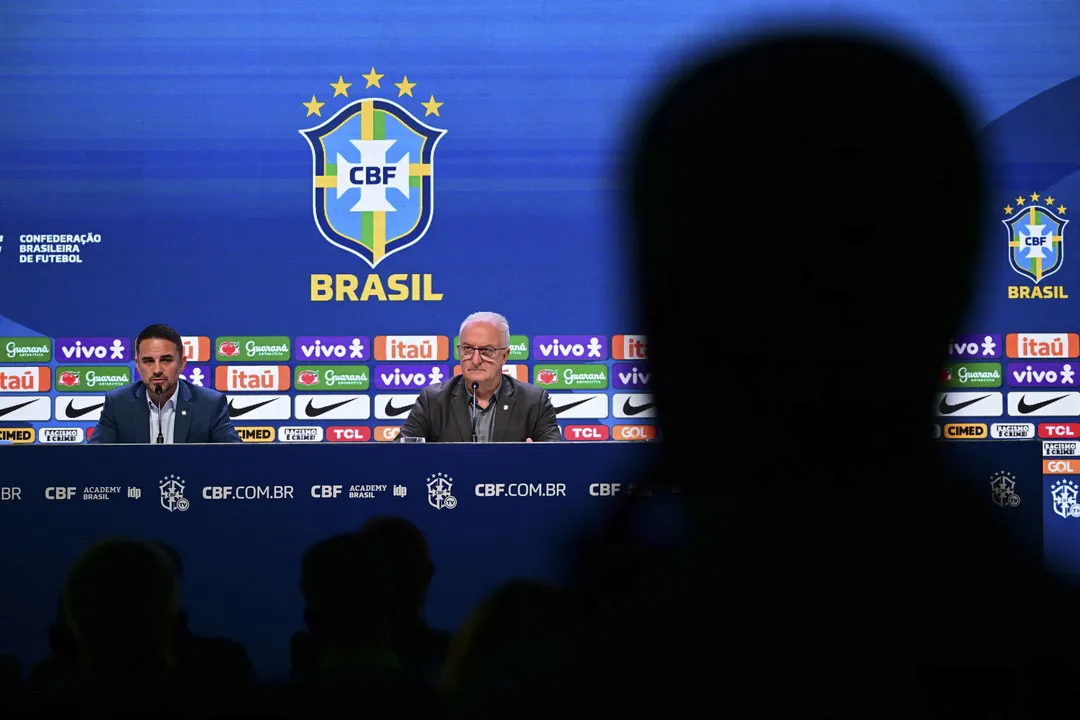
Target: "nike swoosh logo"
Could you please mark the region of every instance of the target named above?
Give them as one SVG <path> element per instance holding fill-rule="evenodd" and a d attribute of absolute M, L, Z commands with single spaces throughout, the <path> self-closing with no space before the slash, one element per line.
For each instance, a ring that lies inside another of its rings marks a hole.
<path fill-rule="evenodd" d="M 76 408 L 73 402 L 65 408 L 65 416 L 70 419 L 74 419 L 80 417 L 103 407 L 104 403 L 102 403 L 81 408 Z"/>
<path fill-rule="evenodd" d="M 309 400 L 309 401 L 305 408 L 305 413 L 307 417 L 316 417 L 353 401 L 356 398 L 350 398 L 350 399 L 322 407 L 313 407 L 313 401 Z"/>
<path fill-rule="evenodd" d="M 586 402 L 590 401 L 592 397 L 564 405 L 555 409 L 555 414 L 558 415 L 570 409 L 581 405 Z"/>
<path fill-rule="evenodd" d="M 231 418 L 240 417 L 256 409 L 264 406 L 277 400 L 279 398 L 274 398 L 268 401 L 264 401 L 240 408 L 236 408 L 233 403 L 233 400 L 230 400 L 228 406 L 228 413 Z"/>
<path fill-rule="evenodd" d="M 26 407 L 40 400 L 40 398 L 35 398 L 35 399 L 15 405 L 6 408 L 0 409 L 0 417 L 4 416 L 22 408 Z"/>
<path fill-rule="evenodd" d="M 631 416 L 639 414 L 655 406 L 655 402 L 651 402 L 640 406 L 633 406 L 629 398 L 624 401 L 623 411 L 626 415 Z"/>
<path fill-rule="evenodd" d="M 384 411 L 388 417 L 394 417 L 406 413 L 412 408 L 415 403 L 412 403 L 406 406 L 400 407 L 394 407 L 392 399 L 388 401 Z"/>
<path fill-rule="evenodd" d="M 943 415 L 952 414 L 964 408 L 972 405 L 990 396 L 989 394 L 978 398 L 955 404 L 948 404 L 948 396 L 943 396 L 939 404 L 938 410 Z"/>
<path fill-rule="evenodd" d="M 1020 399 L 1018 406 L 1018 412 L 1022 414 L 1027 414 L 1054 403 L 1069 396 L 1068 395 L 1064 395 L 1044 401 L 1029 405 L 1026 402 L 1026 395 Z"/>

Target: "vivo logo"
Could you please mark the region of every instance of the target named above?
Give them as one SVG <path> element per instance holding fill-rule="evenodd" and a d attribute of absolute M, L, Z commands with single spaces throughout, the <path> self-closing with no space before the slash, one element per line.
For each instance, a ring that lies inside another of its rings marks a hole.
<path fill-rule="evenodd" d="M 608 345 L 607 338 L 603 336 L 535 336 L 534 341 L 534 359 L 578 359 L 603 360 L 608 358 Z"/>
<path fill-rule="evenodd" d="M 355 336 L 303 336 L 297 338 L 294 347 L 298 349 L 299 359 L 311 360 L 340 361 L 366 361 L 369 356 L 369 341 L 367 337 Z"/>
<path fill-rule="evenodd" d="M 1001 335 L 968 334 L 955 336 L 948 342 L 948 356 L 952 358 L 967 359 L 996 358 L 1001 355 Z"/>
<path fill-rule="evenodd" d="M 651 385 L 652 372 L 644 365 L 627 363 L 614 363 L 612 370 L 613 385 L 617 389 L 649 389 Z"/>
<path fill-rule="evenodd" d="M 58 358 L 76 360 L 127 361 L 132 358 L 130 342 L 128 338 L 61 338 L 56 340 L 56 345 Z"/>
<path fill-rule="evenodd" d="M 1073 386 L 1077 383 L 1075 377 L 1076 371 L 1070 363 L 1052 362 L 1036 363 L 1009 363 L 1007 372 L 1009 384 L 1016 387 L 1058 387 Z"/>
<path fill-rule="evenodd" d="M 375 365 L 374 376 L 377 389 L 421 388 L 445 381 L 448 376 L 448 367 L 440 365 L 425 365 L 405 366 Z"/>

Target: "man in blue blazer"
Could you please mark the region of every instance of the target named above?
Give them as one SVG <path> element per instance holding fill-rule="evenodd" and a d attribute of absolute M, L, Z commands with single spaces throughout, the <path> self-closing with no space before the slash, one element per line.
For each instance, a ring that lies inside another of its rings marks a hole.
<path fill-rule="evenodd" d="M 185 364 L 182 337 L 168 325 L 154 324 L 140 332 L 135 343 L 136 364 L 141 381 L 107 392 L 98 423 L 89 440 L 88 444 L 146 443 L 242 443 L 230 419 L 225 395 L 214 390 L 196 386 L 179 378 Z"/>

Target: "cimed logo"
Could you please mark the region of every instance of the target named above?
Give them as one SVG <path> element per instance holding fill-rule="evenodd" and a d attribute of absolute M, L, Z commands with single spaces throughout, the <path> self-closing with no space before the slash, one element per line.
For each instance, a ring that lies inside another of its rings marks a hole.
<path fill-rule="evenodd" d="M 435 146 L 447 131 L 427 125 L 396 101 L 370 96 L 348 102 L 322 124 L 299 131 L 309 143 L 312 154 L 313 214 L 317 228 L 328 242 L 365 260 L 373 268 L 390 255 L 417 243 L 426 233 L 432 221 Z M 404 76 L 402 82 L 392 84 L 398 89 L 397 98 L 413 97 L 414 83 Z M 364 75 L 365 91 L 375 88 L 381 91 L 381 75 L 373 69 Z M 321 117 L 324 104 L 313 94 L 310 101 L 302 103 L 308 114 Z M 431 94 L 428 101 L 419 103 L 425 110 L 424 117 L 438 116 L 441 105 Z M 349 84 L 340 75 L 337 83 L 330 83 L 335 95 L 349 98 Z"/>
<path fill-rule="evenodd" d="M 1055 209 L 1055 198 L 1048 196 L 1042 199 L 1038 193 L 1032 193 L 1029 197 L 1019 196 L 1015 199 L 1016 208 L 1007 204 L 1003 210 L 1009 217 L 1002 221 L 1008 232 L 1008 243 L 1010 264 L 1014 271 L 1030 280 L 1037 285 L 1044 279 L 1054 274 L 1063 266 L 1064 230 L 1068 222 L 1063 216 L 1068 208 L 1059 203 Z"/>
<path fill-rule="evenodd" d="M 997 473 L 992 477 L 990 482 L 993 502 L 1000 507 L 1017 507 L 1020 503 L 1020 499 L 1015 490 L 1016 481 L 1014 476 L 1006 471 L 1002 470 Z"/>

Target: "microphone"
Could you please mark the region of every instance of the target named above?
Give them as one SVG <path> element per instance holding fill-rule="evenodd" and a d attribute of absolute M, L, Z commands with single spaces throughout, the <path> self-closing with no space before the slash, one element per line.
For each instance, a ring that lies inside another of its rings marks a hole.
<path fill-rule="evenodd" d="M 163 388 L 159 385 L 154 389 L 158 398 L 158 427 L 157 444 L 164 444 L 164 439 L 162 429 L 161 410 L 160 398 L 163 392 Z"/>
<path fill-rule="evenodd" d="M 472 384 L 472 402 L 471 406 L 472 434 L 472 442 L 478 442 L 477 429 L 477 394 L 479 386 L 478 382 L 474 381 Z"/>

